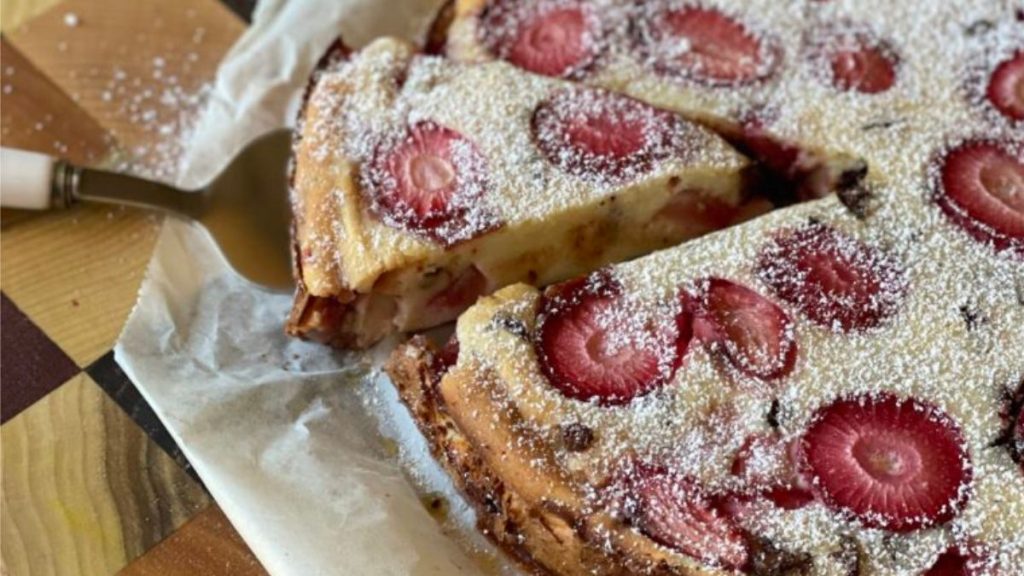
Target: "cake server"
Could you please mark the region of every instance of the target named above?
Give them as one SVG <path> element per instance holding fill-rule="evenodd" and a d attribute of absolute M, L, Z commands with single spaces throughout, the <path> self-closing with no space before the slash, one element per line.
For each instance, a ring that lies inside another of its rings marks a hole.
<path fill-rule="evenodd" d="M 232 267 L 251 281 L 275 290 L 290 290 L 292 286 L 289 231 L 290 215 L 287 169 L 290 153 L 291 131 L 277 130 L 256 139 L 238 154 L 223 171 L 208 184 L 196 190 L 183 190 L 164 184 L 132 176 L 79 166 L 43 154 L 7 148 L 0 149 L 0 206 L 34 210 L 65 209 L 82 202 L 124 205 L 160 211 L 199 222 L 207 229 Z"/>

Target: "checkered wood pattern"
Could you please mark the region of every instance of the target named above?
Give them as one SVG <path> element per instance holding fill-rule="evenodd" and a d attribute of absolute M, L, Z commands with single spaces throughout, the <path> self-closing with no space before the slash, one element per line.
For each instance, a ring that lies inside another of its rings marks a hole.
<path fill-rule="evenodd" d="M 134 386 L 114 362 L 111 349 L 132 306 L 161 225 L 160 218 L 135 210 L 85 206 L 63 213 L 2 212 L 0 251 L 0 354 L 0 471 L 0 573 L 5 576 L 78 575 L 258 575 L 264 571 L 212 500 L 176 445 Z M 192 98 L 213 76 L 220 59 L 244 29 L 255 0 L 2 0 L 0 27 L 0 138 L 3 146 L 42 151 L 92 165 L 127 165 L 159 175 L 168 152 L 161 148 L 202 100 Z M 160 99 L 179 98 L 172 105 Z"/>

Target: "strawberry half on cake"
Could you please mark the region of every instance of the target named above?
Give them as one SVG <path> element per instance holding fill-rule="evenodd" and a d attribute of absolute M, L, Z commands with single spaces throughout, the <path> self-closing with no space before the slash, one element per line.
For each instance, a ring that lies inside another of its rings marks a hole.
<path fill-rule="evenodd" d="M 392 332 L 426 328 L 452 320 L 480 296 L 513 282 L 551 283 L 724 227 L 772 208 L 766 200 L 745 196 L 746 159 L 713 133 L 676 115 L 625 96 L 526 73 L 500 63 L 469 66 L 418 54 L 406 43 L 384 38 L 319 73 L 303 112 L 295 146 L 294 194 L 297 297 L 288 327 L 289 333 L 347 348 L 364 348 Z"/>
<path fill-rule="evenodd" d="M 1019 59 L 1024 40 L 1016 5 L 992 0 L 937 2 L 762 0 L 572 1 L 457 0 L 447 48 L 454 57 L 580 81 L 730 129 L 766 163 L 798 167 L 809 151 L 863 158 L 868 172 L 836 195 L 786 208 L 667 250 L 542 288 L 518 283 L 482 299 L 459 318 L 455 336 L 441 351 L 419 336 L 393 354 L 388 371 L 438 458 L 475 508 L 482 531 L 535 572 L 565 575 L 1017 575 L 1024 564 L 1024 420 L 1024 137 L 1017 111 L 1024 104 Z"/>
<path fill-rule="evenodd" d="M 766 214 L 758 220 L 544 289 L 515 284 L 483 299 L 460 318 L 455 335 L 442 354 L 421 336 L 394 352 L 388 371 L 436 454 L 475 509 L 482 531 L 537 574 L 597 574 L 1014 574 L 1024 563 L 1024 471 L 1019 464 L 1020 398 L 1007 402 L 1005 388 L 1024 379 L 1024 312 L 1012 282 L 1020 269 L 970 245 L 935 238 L 909 250 L 898 245 L 906 223 L 881 217 L 868 229 L 835 198 Z M 972 302 L 985 322 L 968 321 L 960 302 Z M 984 270 L 985 280 L 962 281 L 961 269 Z"/>
<path fill-rule="evenodd" d="M 806 199 L 820 197 L 839 187 L 852 187 L 865 173 L 864 161 L 844 147 L 836 147 L 830 139 L 793 138 L 781 125 L 796 107 L 818 110 L 824 101 L 853 94 L 876 95 L 890 90 L 897 80 L 898 54 L 867 27 L 857 27 L 837 18 L 837 23 L 813 29 L 808 0 L 715 0 L 702 2 L 609 0 L 594 2 L 578 0 L 456 0 L 446 23 L 446 55 L 459 61 L 480 62 L 497 59 L 534 74 L 572 79 L 629 95 L 711 126 L 761 162 L 768 172 L 789 186 L 788 198 Z"/>

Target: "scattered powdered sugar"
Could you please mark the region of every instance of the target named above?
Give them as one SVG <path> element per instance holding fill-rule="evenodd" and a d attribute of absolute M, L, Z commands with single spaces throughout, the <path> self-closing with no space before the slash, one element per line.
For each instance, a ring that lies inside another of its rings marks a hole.
<path fill-rule="evenodd" d="M 519 413 L 540 431 L 571 421 L 594 431 L 595 442 L 585 453 L 554 451 L 562 464 L 588 481 L 580 490 L 599 500 L 596 488 L 632 454 L 640 452 L 676 466 L 712 489 L 727 484 L 729 464 L 745 436 L 775 429 L 786 439 L 799 438 L 818 409 L 844 395 L 891 393 L 932 403 L 961 428 L 975 479 L 961 488 L 970 503 L 944 527 L 901 534 L 866 528 L 818 502 L 793 512 L 765 506 L 753 515 L 751 529 L 787 550 L 812 553 L 815 573 L 832 573 L 851 545 L 872 573 L 922 573 L 952 544 L 984 547 L 978 565 L 1012 570 L 1024 562 L 1024 474 L 998 441 L 1004 426 L 999 416 L 1007 388 L 1024 380 L 1024 307 L 1018 294 L 1024 273 L 1018 257 L 996 251 L 957 228 L 933 203 L 938 158 L 964 139 L 1021 140 L 1020 126 L 1000 115 L 984 96 L 990 72 L 1024 45 L 1024 33 L 1009 3 L 974 1 L 923 4 L 864 1 L 743 3 L 721 0 L 701 3 L 736 15 L 762 38 L 777 38 L 781 62 L 764 82 L 726 89 L 659 76 L 651 62 L 636 61 L 629 44 L 602 46 L 601 57 L 583 81 L 620 90 L 658 105 L 736 121 L 752 109 L 773 111 L 764 117 L 766 130 L 814 148 L 850 152 L 866 159 L 871 170 L 865 186 L 879 207 L 862 221 L 833 198 L 772 214 L 748 224 L 613 269 L 629 299 L 655 303 L 704 277 L 715 276 L 738 282 L 774 299 L 790 315 L 800 352 L 793 373 L 766 390 L 743 375 L 718 371 L 714 354 L 693 344 L 671 383 L 624 406 L 609 407 L 564 398 L 544 380 L 530 336 L 460 324 L 463 355 L 497 370 Z M 846 261 L 835 273 L 859 270 L 857 283 L 870 288 L 864 297 L 838 293 L 842 309 L 881 311 L 885 319 L 869 326 L 816 325 L 804 310 L 825 304 L 832 295 L 801 293 L 795 302 L 779 296 L 773 284 L 803 285 L 808 269 L 785 258 L 758 274 L 758 258 L 777 249 L 778 236 L 808 226 L 828 226 L 838 232 L 836 246 L 826 249 L 811 240 L 801 241 L 808 253 Z M 814 54 L 835 49 L 835 30 L 856 31 L 867 41 L 885 46 L 897 64 L 894 86 L 875 95 L 837 89 L 830 72 Z M 469 315 L 510 314 L 533 330 L 537 293 L 508 292 Z M 643 333 L 635 316 L 610 314 L 603 322 L 624 349 L 636 344 Z M 475 44 L 472 19 L 456 23 L 451 36 L 454 56 L 487 57 Z M 753 457 L 752 468 L 769 473 L 779 467 L 780 451 L 766 451 Z"/>
<path fill-rule="evenodd" d="M 530 129 L 534 110 L 550 96 L 573 86 L 564 82 L 528 75 L 502 63 L 470 67 L 434 57 L 415 56 L 407 45 L 382 38 L 318 78 L 303 124 L 302 148 L 316 163 L 343 165 L 360 179 L 375 172 L 373 159 L 401 143 L 409 128 L 428 121 L 455 133 L 466 142 L 452 148 L 451 169 L 474 193 L 457 195 L 448 214 L 454 216 L 451 226 L 433 225 L 432 238 L 402 224 L 407 218 L 387 220 L 365 214 L 361 197 L 369 195 L 371 204 L 380 200 L 371 186 L 339 187 L 336 205 L 361 223 L 359 230 L 338 228 L 334 236 L 340 240 L 358 236 L 360 258 L 343 258 L 345 279 L 352 286 L 371 285 L 377 276 L 406 261 L 447 260 L 462 246 L 471 251 L 474 247 L 464 241 L 473 237 L 496 244 L 507 229 L 511 235 L 535 227 L 554 214 L 597 209 L 644 192 L 643 183 L 658 184 L 696 169 L 718 171 L 735 176 L 745 161 L 710 131 L 682 122 L 662 140 L 659 122 L 646 122 L 641 132 L 646 146 L 659 154 L 646 162 L 649 168 L 606 177 L 578 176 L 551 164 L 540 152 Z"/>
<path fill-rule="evenodd" d="M 727 87 L 679 74 L 657 61 L 666 39 L 648 31 L 650 50 L 638 54 L 628 33 L 632 2 L 594 2 L 592 10 L 609 26 L 585 42 L 599 54 L 580 72 L 585 82 L 619 91 L 663 107 L 736 124 L 755 115 L 767 131 L 816 150 L 848 153 L 865 159 L 870 168 L 864 187 L 878 207 L 861 219 L 833 198 L 803 205 L 613 269 L 624 293 L 623 305 L 600 309 L 594 320 L 604 334 L 601 353 L 613 355 L 635 349 L 664 350 L 664 332 L 650 329 L 649 317 L 667 317 L 679 290 L 711 276 L 739 283 L 773 300 L 794 322 L 787 329 L 800 349 L 792 373 L 770 384 L 722 365 L 719 351 L 691 343 L 671 382 L 622 406 L 569 399 L 551 386 L 539 366 L 536 340 L 538 292 L 512 287 L 468 312 L 459 325 L 461 356 L 491 367 L 525 425 L 548 440 L 556 461 L 580 480 L 579 492 L 598 510 L 604 496 L 599 488 L 633 457 L 670 464 L 712 491 L 736 485 L 728 470 L 745 439 L 755 434 L 776 433 L 785 441 L 800 439 L 820 409 L 842 397 L 889 394 L 928 401 L 960 427 L 975 479 L 961 488 L 970 503 L 945 526 L 900 535 L 865 527 L 818 501 L 793 512 L 758 503 L 746 527 L 792 553 L 810 553 L 815 571 L 826 574 L 860 556 L 874 573 L 921 573 L 952 543 L 979 543 L 989 550 L 986 562 L 1014 568 L 1024 562 L 1024 476 L 998 440 L 1003 428 L 999 415 L 1006 387 L 1024 380 L 1024 311 L 1018 296 L 1024 273 L 1014 255 L 995 252 L 954 226 L 934 203 L 936 161 L 946 149 L 968 138 L 1020 139 L 1019 128 L 988 105 L 983 89 L 992 69 L 1021 46 L 1021 32 L 1006 3 L 977 0 L 922 5 L 875 0 L 830 2 L 709 0 L 700 5 L 739 19 L 755 44 L 771 52 L 739 65 L 757 80 Z M 456 131 L 473 144 L 454 147 L 452 165 L 479 177 L 481 202 L 510 227 L 602 200 L 621 186 L 620 176 L 601 178 L 602 164 L 569 147 L 571 135 L 548 129 L 533 135 L 534 110 L 569 85 L 553 80 L 522 75 L 501 63 L 467 67 L 428 57 L 410 58 L 403 48 L 381 41 L 323 77 L 313 97 L 306 133 L 316 160 L 344 159 L 360 166 L 418 122 L 435 121 Z M 871 95 L 838 86 L 822 55 L 848 46 L 850 38 L 883 48 L 896 64 L 894 85 Z M 456 22 L 451 45 L 475 60 L 488 57 L 470 23 Z M 810 227 L 825 227 L 836 234 L 831 242 L 798 237 L 796 257 L 777 255 L 779 238 Z M 412 248 L 392 226 L 368 226 L 374 247 L 390 255 Z M 728 165 L 731 157 L 708 137 L 690 145 L 694 163 Z M 587 450 L 567 451 L 556 439 L 570 422 L 594 436 Z M 777 450 L 753 455 L 754 471 L 777 471 L 785 454 Z M 523 466 L 546 471 L 545 455 L 522 437 Z M 626 179 L 664 175 L 679 167 L 674 158 L 646 174 L 629 166 Z M 553 111 L 559 123 L 588 111 L 594 100 Z M 641 113 L 643 151 L 663 145 Z M 694 45 L 682 42 L 666 51 L 671 59 L 689 58 Z M 830 291 L 829 273 L 855 286 L 854 292 Z M 466 414 L 494 429 L 505 424 L 493 414 Z M 550 163 L 537 151 L 537 140 L 559 150 Z M 803 291 L 811 274 L 825 275 L 817 291 Z M 557 166 L 583 166 L 578 176 Z M 880 317 L 876 322 L 857 316 L 865 311 Z M 813 309 L 834 310 L 817 318 Z"/>

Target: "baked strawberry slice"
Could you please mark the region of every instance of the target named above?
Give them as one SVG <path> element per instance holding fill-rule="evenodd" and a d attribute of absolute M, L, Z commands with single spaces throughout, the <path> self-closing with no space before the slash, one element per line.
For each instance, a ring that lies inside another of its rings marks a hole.
<path fill-rule="evenodd" d="M 1018 405 L 1015 423 L 1013 425 L 1011 441 L 1012 444 L 1011 449 L 1017 458 L 1021 472 L 1024 473 L 1024 407 Z"/>
<path fill-rule="evenodd" d="M 998 111 L 1009 119 L 1016 121 L 1024 120 L 1024 50 L 1019 50 L 1013 56 L 999 64 L 992 73 L 986 92 L 987 98 Z"/>
<path fill-rule="evenodd" d="M 992 558 L 983 546 L 972 545 L 968 546 L 952 546 L 939 555 L 935 562 L 922 576 L 980 576 L 984 574 L 995 575 L 1000 573 L 992 564 Z"/>
<path fill-rule="evenodd" d="M 445 374 L 453 367 L 457 364 L 460 348 L 460 343 L 455 332 L 454 332 L 444 345 L 433 356 L 429 367 L 432 380 L 435 385 L 439 383 Z"/>
<path fill-rule="evenodd" d="M 623 491 L 626 501 L 624 505 L 633 526 L 655 541 L 709 565 L 730 569 L 741 569 L 748 563 L 750 554 L 747 538 L 733 519 L 718 503 L 718 499 L 707 494 L 696 481 L 661 468 L 637 466 L 629 471 Z"/>
<path fill-rule="evenodd" d="M 557 93 L 537 107 L 532 117 L 532 132 L 535 143 L 547 160 L 568 173 L 581 177 L 617 180 L 626 177 L 634 177 L 646 171 L 656 162 L 664 160 L 678 153 L 681 146 L 684 124 L 678 116 L 627 97 L 596 89 L 572 88 Z"/>
<path fill-rule="evenodd" d="M 601 36 L 600 25 L 589 4 L 578 0 L 564 1 L 518 2 L 509 0 L 500 0 L 489 4 L 480 21 L 483 41 L 492 53 L 518 67 L 533 73 L 555 77 L 574 77 L 594 61 L 597 55 Z"/>
<path fill-rule="evenodd" d="M 950 417 L 935 407 L 913 399 L 901 399 L 889 393 L 840 399 L 818 411 L 802 440 L 806 466 L 825 502 L 856 517 L 865 525 L 897 532 L 906 532 L 943 523 L 955 517 L 966 503 L 972 478 L 972 468 L 961 431 Z"/>
<path fill-rule="evenodd" d="M 807 170 L 808 161 L 806 152 L 798 146 L 778 139 L 772 135 L 764 128 L 763 121 L 757 118 L 750 118 L 743 123 L 738 139 L 740 144 L 757 160 L 770 170 L 785 178 L 794 180 Z"/>
<path fill-rule="evenodd" d="M 644 305 L 628 302 L 619 285 L 605 270 L 548 289 L 542 301 L 535 347 L 542 371 L 552 385 L 568 397 L 586 401 L 595 400 L 604 405 L 620 405 L 669 383 L 680 363 L 690 339 L 689 315 L 675 304 Z"/>
<path fill-rule="evenodd" d="M 713 277 L 698 283 L 700 290 L 695 300 L 696 306 L 694 329 L 695 335 L 704 343 L 713 347 L 720 347 L 733 366 L 748 376 L 765 380 L 773 380 L 783 377 L 792 370 L 796 358 L 797 348 L 791 320 L 785 312 L 771 301 L 745 286 L 726 280 Z"/>
<path fill-rule="evenodd" d="M 901 268 L 881 251 L 842 234 L 824 224 L 812 223 L 781 233 L 762 251 L 757 264 L 757 274 L 779 297 L 795 306 L 813 322 L 839 332 L 849 332 L 877 327 L 897 312 L 906 290 L 906 280 Z"/>
<path fill-rule="evenodd" d="M 667 1 L 641 7 L 635 37 L 637 48 L 643 57 L 653 62 L 655 69 L 661 73 L 717 86 L 729 86 L 751 82 L 767 77 L 774 71 L 778 61 L 778 52 L 773 41 L 760 37 L 741 22 L 715 9 L 696 6 L 679 7 Z"/>
<path fill-rule="evenodd" d="M 1024 462 L 1024 409 L 1020 409 L 1017 414 L 1016 423 L 1014 429 L 1014 442 L 1017 453 L 1022 456 L 1022 462 Z"/>
<path fill-rule="evenodd" d="M 452 280 L 450 284 L 431 297 L 428 302 L 427 307 L 446 311 L 461 311 L 472 305 L 482 295 L 486 292 L 488 285 L 488 280 L 476 266 L 471 265 Z"/>
<path fill-rule="evenodd" d="M 977 240 L 992 244 L 997 251 L 1009 250 L 1024 256 L 1024 145 L 975 140 L 966 142 L 949 151 L 942 162 L 935 200 L 950 219 Z"/>
<path fill-rule="evenodd" d="M 481 205 L 481 197 L 489 186 L 486 162 L 471 141 L 453 130 L 425 120 L 409 127 L 404 136 L 395 142 L 387 141 L 377 147 L 372 158 L 364 166 L 361 174 L 364 194 L 373 210 L 386 224 L 408 230 L 447 246 L 470 239 L 495 227 L 497 222 Z"/>
<path fill-rule="evenodd" d="M 755 434 L 748 437 L 734 458 L 731 471 L 732 475 L 742 479 L 753 491 L 764 496 L 778 507 L 789 510 L 797 509 L 811 503 L 814 498 L 811 482 L 804 474 L 802 468 L 801 446 L 799 441 L 784 442 L 776 432 L 767 434 Z"/>
<path fill-rule="evenodd" d="M 842 32 L 831 36 L 822 42 L 822 47 L 831 75 L 832 83 L 837 89 L 845 91 L 855 91 L 867 94 L 875 94 L 887 91 L 895 84 L 896 79 L 898 58 L 888 43 L 874 39 L 868 34 L 861 32 Z"/>

